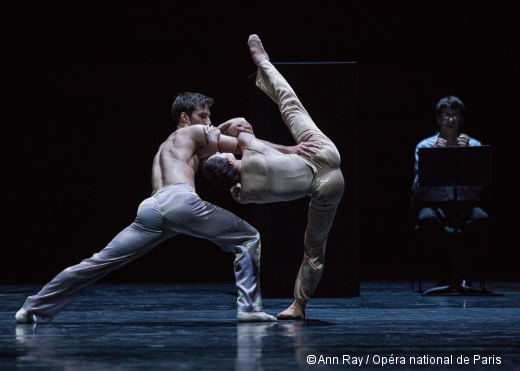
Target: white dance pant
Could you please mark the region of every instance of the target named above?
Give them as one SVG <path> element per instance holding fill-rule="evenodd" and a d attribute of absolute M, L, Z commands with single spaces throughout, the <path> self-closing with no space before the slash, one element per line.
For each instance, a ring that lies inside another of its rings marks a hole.
<path fill-rule="evenodd" d="M 181 233 L 209 240 L 221 247 L 226 252 L 235 253 L 234 267 L 238 292 L 237 306 L 239 311 L 250 312 L 263 310 L 259 281 L 260 257 L 260 239 L 258 231 L 246 222 L 228 211 L 202 200 L 189 184 L 173 184 L 164 187 L 140 204 L 135 221 L 115 237 L 104 249 L 78 264 L 68 268 L 59 274 L 36 295 L 28 297 L 23 307 L 26 311 L 43 318 L 51 318 L 58 314 L 76 295 L 110 272 L 128 263 L 149 251 L 162 241 Z M 200 253 L 197 249 L 193 248 L 194 255 Z M 186 248 L 184 245 L 177 248 Z"/>

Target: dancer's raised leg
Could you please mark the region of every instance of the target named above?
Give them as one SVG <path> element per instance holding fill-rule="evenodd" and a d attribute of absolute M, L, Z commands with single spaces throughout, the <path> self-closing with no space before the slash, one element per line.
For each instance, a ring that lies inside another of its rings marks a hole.
<path fill-rule="evenodd" d="M 340 157 L 335 145 L 316 125 L 298 98 L 296 94 L 290 85 L 271 63 L 261 41 L 257 35 L 251 35 L 248 40 L 248 44 L 251 55 L 254 62 L 258 67 L 258 71 L 256 81 L 256 85 L 274 101 L 278 106 L 284 122 L 290 131 L 297 144 L 302 142 L 313 143 L 319 148 L 316 153 L 309 158 L 303 158 L 306 163 L 312 167 L 318 168 L 329 168 L 339 167 L 340 161 Z"/>
<path fill-rule="evenodd" d="M 302 157 L 306 164 L 318 170 L 315 180 L 311 186 L 312 192 L 312 198 L 309 210 L 308 224 L 305 236 L 305 250 L 304 259 L 295 286 L 295 300 L 289 308 L 278 315 L 277 319 L 305 319 L 305 306 L 314 293 L 323 271 L 326 242 L 344 186 L 343 178 L 339 169 L 340 163 L 340 156 L 334 143 L 317 127 L 289 84 L 270 62 L 261 41 L 257 35 L 250 35 L 248 44 L 253 61 L 259 67 L 256 82 L 257 86 L 269 96 L 279 107 L 283 120 L 297 143 L 316 143 L 319 148 L 315 154 L 308 158 Z"/>

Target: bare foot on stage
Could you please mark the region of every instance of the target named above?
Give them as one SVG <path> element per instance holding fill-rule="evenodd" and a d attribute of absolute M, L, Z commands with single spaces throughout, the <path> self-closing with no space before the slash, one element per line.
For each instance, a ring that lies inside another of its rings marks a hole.
<path fill-rule="evenodd" d="M 277 319 L 280 320 L 289 320 L 304 319 L 305 317 L 305 307 L 295 301 L 289 308 L 282 312 L 277 315 Z"/>
<path fill-rule="evenodd" d="M 251 34 L 248 40 L 248 44 L 252 58 L 254 62 L 257 66 L 264 60 L 269 60 L 269 58 L 263 47 L 262 43 L 258 36 L 255 34 Z"/>

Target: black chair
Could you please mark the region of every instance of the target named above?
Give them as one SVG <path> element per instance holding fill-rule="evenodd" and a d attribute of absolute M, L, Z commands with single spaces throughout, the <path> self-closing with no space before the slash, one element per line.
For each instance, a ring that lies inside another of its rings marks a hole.
<path fill-rule="evenodd" d="M 483 259 L 481 251 L 477 260 L 479 264 L 478 270 L 480 277 L 478 278 L 479 290 L 467 284 L 466 278 L 461 277 L 460 273 L 461 269 L 459 255 L 461 248 L 461 238 L 464 232 L 462 228 L 453 225 L 449 225 L 444 228 L 446 235 L 444 236 L 447 241 L 451 241 L 450 247 L 453 251 L 453 255 L 446 258 L 446 260 L 450 260 L 453 265 L 450 283 L 446 285 L 438 286 L 431 288 L 427 290 L 423 290 L 423 272 L 428 263 L 428 259 L 425 259 L 424 242 L 424 238 L 421 234 L 419 225 L 415 224 L 413 233 L 414 235 L 412 246 L 415 249 L 414 254 L 416 258 L 414 263 L 415 271 L 411 281 L 412 291 L 424 295 L 451 295 L 455 294 L 466 295 L 480 295 L 488 293 L 486 289 L 485 270 L 482 264 Z M 414 286 L 417 278 L 418 289 Z"/>
<path fill-rule="evenodd" d="M 451 275 L 451 283 L 424 291 L 422 289 L 422 279 L 419 280 L 419 291 L 424 295 L 459 294 L 479 294 L 486 292 L 484 277 L 480 279 L 480 292 L 466 283 L 460 275 L 461 269 L 461 261 L 467 260 L 465 266 L 471 266 L 468 261 L 473 257 L 472 253 L 464 243 L 470 235 L 466 235 L 465 226 L 460 224 L 462 212 L 475 205 L 464 204 L 458 200 L 458 186 L 475 186 L 480 187 L 491 184 L 492 150 L 490 146 L 473 147 L 419 148 L 420 165 L 418 169 L 418 176 L 422 187 L 453 187 L 453 201 L 442 202 L 442 209 L 445 211 L 448 223 L 444 229 L 452 247 L 448 253 L 443 254 L 436 251 L 434 257 L 444 259 L 444 262 L 451 262 L 453 266 Z M 415 222 L 419 211 L 419 206 L 424 208 L 425 204 L 420 205 L 412 202 L 412 214 L 414 218 L 415 235 L 417 236 L 415 245 L 426 245 L 421 237 L 424 233 Z M 431 230 L 430 238 L 443 237 L 439 233 Z M 479 272 L 482 276 L 482 256 L 477 261 L 480 267 Z M 481 232 L 473 228 L 471 236 L 478 236 Z M 421 268 L 424 263 L 419 257 L 416 266 Z M 414 279 L 412 279 L 412 290 L 417 292 L 414 285 Z M 433 203 L 430 207 L 440 207 L 438 203 Z M 468 255 L 462 256 L 461 252 L 466 252 Z M 482 246 L 481 240 L 476 246 Z M 480 250 L 478 255 L 483 255 Z M 440 244 L 443 248 L 446 244 Z M 422 246 L 418 249 L 422 251 Z"/>

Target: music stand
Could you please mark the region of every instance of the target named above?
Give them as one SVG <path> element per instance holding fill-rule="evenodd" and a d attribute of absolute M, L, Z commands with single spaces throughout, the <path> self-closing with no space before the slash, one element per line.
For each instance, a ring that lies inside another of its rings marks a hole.
<path fill-rule="evenodd" d="M 419 166 L 418 171 L 419 187 L 453 187 L 454 202 L 455 210 L 458 210 L 457 203 L 457 186 L 483 186 L 491 184 L 492 168 L 492 147 L 487 145 L 486 146 L 470 147 L 458 147 L 424 148 L 419 148 Z M 423 295 L 440 294 L 444 294 L 458 292 L 462 294 L 477 291 L 465 287 L 456 281 L 458 277 L 457 264 L 455 263 L 454 281 L 451 285 L 444 287 L 436 287 L 424 292 Z M 455 254 L 458 256 L 458 242 L 459 216 L 455 214 L 454 227 Z"/>

